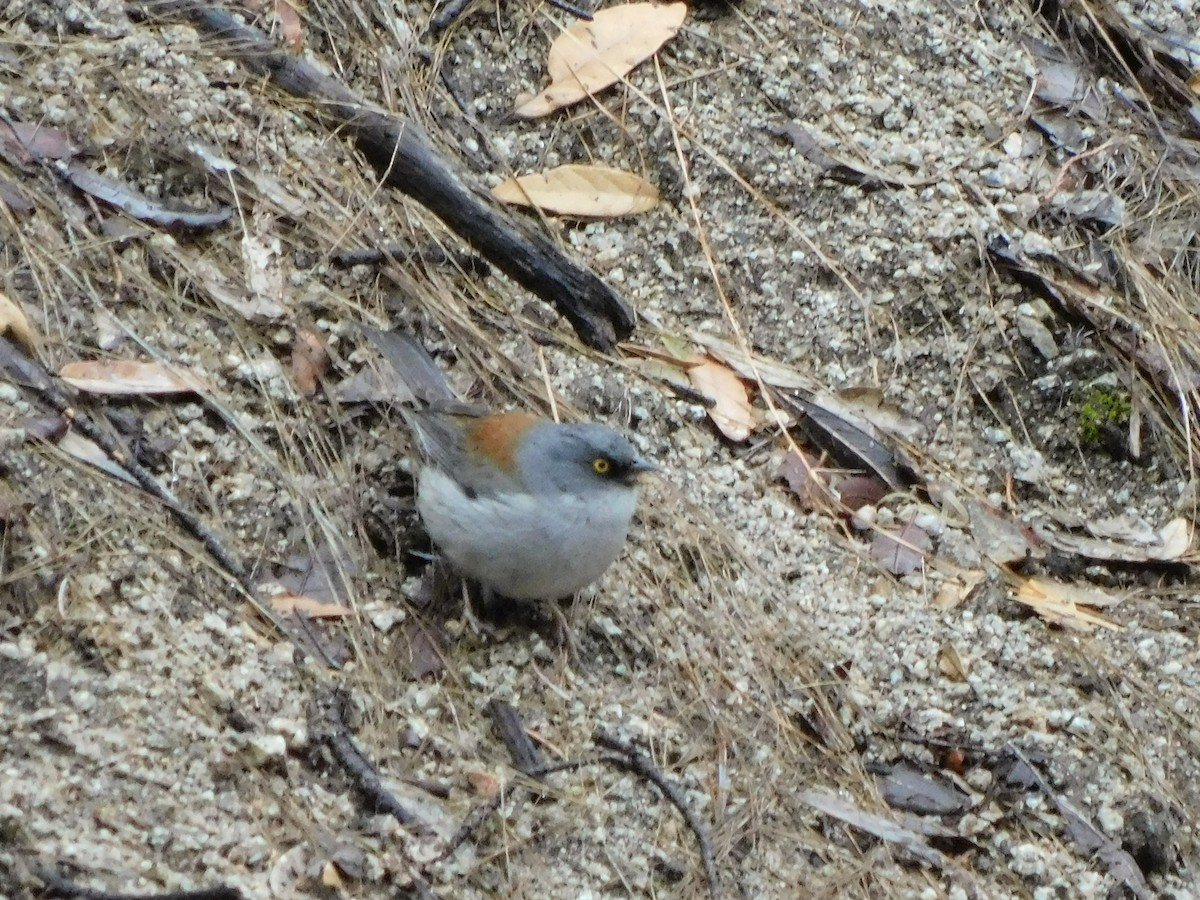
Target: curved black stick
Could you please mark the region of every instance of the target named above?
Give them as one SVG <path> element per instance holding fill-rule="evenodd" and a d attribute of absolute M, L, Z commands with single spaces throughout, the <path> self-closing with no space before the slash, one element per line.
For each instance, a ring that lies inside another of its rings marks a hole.
<path fill-rule="evenodd" d="M 219 51 L 270 79 L 281 91 L 311 101 L 311 111 L 319 121 L 350 134 L 384 183 L 416 199 L 497 268 L 555 308 L 567 318 L 582 341 L 597 349 L 608 349 L 631 333 L 636 319 L 627 303 L 596 275 L 567 259 L 549 236 L 503 213 L 486 194 L 465 184 L 416 124 L 378 109 L 308 63 L 281 51 L 261 31 L 241 23 L 229 12 L 198 0 L 148 0 L 129 4 L 130 12 L 149 19 L 167 17 L 185 19 L 218 43 Z"/>

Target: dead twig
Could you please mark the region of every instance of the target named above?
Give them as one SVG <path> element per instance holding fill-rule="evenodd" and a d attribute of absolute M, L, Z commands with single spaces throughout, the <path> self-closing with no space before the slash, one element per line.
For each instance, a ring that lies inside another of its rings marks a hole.
<path fill-rule="evenodd" d="M 239 585 L 250 598 L 255 597 L 255 590 L 242 563 L 200 519 L 195 513 L 188 509 L 147 470 L 135 460 L 105 431 L 97 426 L 85 415 L 75 408 L 70 398 L 42 365 L 24 354 L 18 347 L 6 338 L 0 336 L 0 369 L 6 371 L 14 382 L 29 388 L 67 420 L 73 428 L 101 448 L 108 457 L 123 468 L 141 488 L 159 500 L 185 529 L 201 542 L 209 554 Z"/>
<path fill-rule="evenodd" d="M 518 710 L 507 702 L 493 698 L 487 705 L 487 710 L 494 722 L 497 732 L 507 748 L 518 771 L 534 777 L 533 773 L 542 768 L 544 763 L 539 752 L 528 735 Z"/>
<path fill-rule="evenodd" d="M 436 35 L 450 27 L 462 16 L 466 9 L 475 0 L 448 0 L 430 20 L 429 33 Z"/>
<path fill-rule="evenodd" d="M 315 648 L 329 668 L 336 671 L 342 668 L 341 663 L 333 657 L 322 638 L 316 631 L 309 616 L 297 609 L 293 616 L 300 630 L 307 639 L 309 646 Z"/>
<path fill-rule="evenodd" d="M 485 803 L 474 810 L 450 839 L 443 850 L 431 864 L 448 858 L 479 829 L 501 805 L 510 793 L 502 788 Z M 530 777 L 541 779 L 551 774 L 573 770 L 603 762 L 618 765 L 623 761 L 620 757 L 605 755 L 598 756 L 549 764 L 525 773 Z"/>
<path fill-rule="evenodd" d="M 371 810 L 392 815 L 402 826 L 420 824 L 417 816 L 404 807 L 396 797 L 384 787 L 373 765 L 351 739 L 345 720 L 345 713 L 349 695 L 345 689 L 329 684 L 318 686 L 309 714 L 314 741 L 328 748 L 335 761 L 346 771 L 355 787 Z"/>
<path fill-rule="evenodd" d="M 539 780 L 551 774 L 598 764 L 604 764 L 632 772 L 652 783 L 681 813 L 698 842 L 711 897 L 715 900 L 721 896 L 720 887 L 708 830 L 691 809 L 683 795 L 652 762 L 629 743 L 603 730 L 598 730 L 592 738 L 597 745 L 614 752 L 547 765 L 533 765 L 533 760 L 540 758 L 527 735 L 516 709 L 502 701 L 492 700 L 488 708 L 514 761 L 514 765 L 526 776 Z M 510 794 L 511 788 L 505 787 L 472 812 L 452 837 L 434 862 L 446 859 L 477 832 Z"/>
<path fill-rule="evenodd" d="M 243 900 L 244 894 L 235 887 L 224 886 L 188 891 L 176 891 L 148 894 L 144 893 L 136 894 L 105 891 L 88 888 L 77 884 L 44 867 L 37 866 L 31 869 L 32 874 L 45 884 L 44 896 L 64 898 L 80 898 L 80 900 Z"/>
<path fill-rule="evenodd" d="M 314 743 L 326 746 L 332 757 L 345 771 L 362 799 L 371 812 L 391 815 L 400 825 L 420 831 L 427 831 L 425 823 L 416 815 L 407 809 L 383 784 L 374 765 L 352 740 L 346 721 L 346 708 L 349 701 L 349 693 L 345 688 L 328 683 L 317 686 L 309 710 L 310 731 Z M 414 873 L 412 882 L 404 888 L 407 894 L 422 898 L 432 898 L 436 896 L 422 873 Z"/>
<path fill-rule="evenodd" d="M 974 876 L 954 863 L 950 857 L 931 846 L 925 836 L 887 817 L 870 812 L 836 794 L 816 789 L 801 791 L 799 799 L 822 814 L 830 816 L 879 839 L 900 847 L 925 864 L 946 872 L 971 900 L 977 900 L 984 895 L 975 882 Z"/>
<path fill-rule="evenodd" d="M 1087 817 L 1064 797 L 1054 791 L 1041 773 L 1013 742 L 1008 742 L 1009 749 L 1029 770 L 1038 787 L 1055 805 L 1063 819 L 1068 833 L 1083 853 L 1095 856 L 1105 863 L 1111 875 L 1118 879 L 1140 900 L 1149 900 L 1150 891 L 1140 868 L 1132 856 L 1118 843 L 1095 827 Z"/>
<path fill-rule="evenodd" d="M 563 0 L 546 0 L 550 5 L 579 19 L 586 21 L 593 21 L 593 16 L 585 10 L 568 3 Z"/>
<path fill-rule="evenodd" d="M 213 40 L 213 48 L 268 79 L 282 91 L 308 102 L 305 108 L 322 123 L 349 135 L 385 184 L 397 189 L 421 203 L 498 269 L 558 310 L 568 320 L 584 344 L 606 350 L 631 333 L 636 321 L 632 310 L 618 294 L 593 273 L 570 261 L 549 236 L 506 214 L 481 189 L 469 186 L 436 150 L 417 124 L 374 107 L 313 65 L 278 48 L 263 32 L 242 23 L 230 12 L 199 0 L 151 0 L 128 5 L 130 13 L 150 22 L 163 18 L 184 19 Z"/>
<path fill-rule="evenodd" d="M 618 757 L 604 757 L 605 761 L 626 769 L 651 782 L 679 810 L 698 842 L 709 888 L 709 895 L 715 900 L 720 897 L 720 887 L 708 830 L 687 803 L 686 799 L 676 786 L 669 782 L 660 770 L 644 755 L 628 742 L 600 728 L 592 737 L 596 745 L 618 752 Z"/>
<path fill-rule="evenodd" d="M 432 18 L 430 24 L 430 30 L 431 34 L 437 34 L 454 24 L 463 14 L 474 0 L 448 0 Z M 547 0 L 548 4 L 579 19 L 586 21 L 592 21 L 594 17 L 587 11 L 561 0 Z"/>
<path fill-rule="evenodd" d="M 486 261 L 477 255 L 464 253 L 452 253 L 439 248 L 432 248 L 425 250 L 414 250 L 395 243 L 379 247 L 339 252 L 331 257 L 330 262 L 341 269 L 361 265 L 378 265 L 385 262 L 394 262 L 404 264 L 420 263 L 431 266 L 455 266 L 466 274 L 487 278 L 491 273 L 491 268 Z"/>

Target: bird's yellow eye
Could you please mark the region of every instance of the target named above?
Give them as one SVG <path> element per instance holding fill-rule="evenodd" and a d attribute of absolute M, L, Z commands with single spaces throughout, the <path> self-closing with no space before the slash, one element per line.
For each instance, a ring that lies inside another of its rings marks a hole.
<path fill-rule="evenodd" d="M 598 457 L 593 460 L 592 467 L 595 473 L 602 476 L 609 474 L 611 470 L 612 465 L 610 460 L 604 457 Z"/>

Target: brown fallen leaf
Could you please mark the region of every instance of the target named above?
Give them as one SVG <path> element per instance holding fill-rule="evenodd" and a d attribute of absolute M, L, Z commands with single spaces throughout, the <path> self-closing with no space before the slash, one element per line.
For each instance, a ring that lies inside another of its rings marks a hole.
<path fill-rule="evenodd" d="M 311 397 L 315 394 L 320 381 L 328 371 L 330 364 L 330 359 L 323 336 L 318 331 L 308 328 L 301 328 L 297 332 L 292 349 L 292 366 L 294 379 L 301 396 Z"/>
<path fill-rule="evenodd" d="M 888 773 L 876 778 L 884 801 L 889 807 L 923 816 L 943 816 L 963 812 L 972 805 L 971 798 L 942 773 L 927 771 L 920 765 L 903 760 L 893 765 Z"/>
<path fill-rule="evenodd" d="M 1106 115 L 1106 105 L 1102 95 L 1092 83 L 1088 75 L 1060 49 L 1035 38 L 1027 37 L 1022 42 L 1037 64 L 1038 73 L 1034 86 L 1035 96 L 1048 104 L 1073 112 L 1082 112 L 1096 122 L 1104 122 Z"/>
<path fill-rule="evenodd" d="M 36 357 L 39 353 L 39 340 L 37 334 L 30 325 L 24 313 L 18 305 L 2 291 L 0 291 L 0 335 L 4 335 L 14 340 L 32 355 Z"/>
<path fill-rule="evenodd" d="M 17 420 L 17 424 L 25 433 L 26 437 L 32 440 L 39 440 L 56 443 L 67 433 L 69 426 L 68 420 L 58 415 L 28 417 Z"/>
<path fill-rule="evenodd" d="M 62 451 L 80 461 L 88 464 L 114 477 L 124 481 L 136 487 L 138 483 L 126 470 L 107 455 L 96 443 L 70 430 L 57 441 L 56 446 Z"/>
<path fill-rule="evenodd" d="M 971 530 L 981 552 L 999 566 L 1029 558 L 1038 559 L 1044 558 L 1046 554 L 1044 542 L 1032 527 L 1015 516 L 981 501 L 969 501 L 968 506 Z"/>
<path fill-rule="evenodd" d="M 1125 598 L 1112 594 L 1097 586 L 1085 584 L 1084 585 L 1059 582 L 1043 577 L 1036 576 L 1026 579 L 1022 584 L 1020 590 L 1028 596 L 1039 596 L 1052 598 L 1059 602 L 1096 607 L 1104 607 L 1113 606 L 1121 602 Z"/>
<path fill-rule="evenodd" d="M 821 387 L 817 379 L 781 362 L 750 353 L 735 343 L 707 333 L 693 330 L 687 335 L 703 348 L 708 355 L 728 366 L 748 381 L 759 378 L 766 384 L 783 389 L 800 389 L 816 391 Z"/>
<path fill-rule="evenodd" d="M 295 6 L 287 0 L 275 0 L 275 12 L 279 22 L 284 45 L 291 54 L 298 54 L 304 48 L 304 36 L 303 27 L 300 15 Z"/>
<path fill-rule="evenodd" d="M 927 430 L 924 424 L 892 402 L 886 400 L 882 391 L 873 387 L 852 387 L 838 391 L 837 395 L 849 408 L 883 432 L 911 441 L 918 441 L 925 435 Z"/>
<path fill-rule="evenodd" d="M 777 468 L 776 479 L 785 481 L 790 489 L 798 498 L 805 509 L 820 509 L 829 499 L 828 487 L 825 481 L 826 470 L 820 468 L 821 464 L 817 458 L 803 451 L 799 454 L 794 450 L 789 450 Z"/>
<path fill-rule="evenodd" d="M 660 382 L 677 393 L 682 393 L 686 395 L 695 395 L 695 390 L 692 386 L 686 374 L 686 366 L 681 365 L 678 361 L 668 362 L 656 357 L 631 357 L 626 361 L 640 376 L 647 380 Z M 708 403 L 707 398 L 699 398 Z"/>
<path fill-rule="evenodd" d="M 1074 116 L 1062 111 L 1048 108 L 1030 115 L 1030 121 L 1055 144 L 1074 153 L 1083 152 L 1087 145 L 1087 134 Z"/>
<path fill-rule="evenodd" d="M 932 548 L 929 536 L 923 529 L 909 521 L 897 532 L 878 530 L 870 548 L 870 556 L 893 575 L 902 576 L 918 571 L 924 563 L 925 557 Z"/>
<path fill-rule="evenodd" d="M 493 197 L 505 203 L 530 206 L 558 215 L 593 218 L 613 218 L 645 212 L 659 203 L 659 194 L 654 185 L 634 173 L 603 166 L 564 165 L 547 171 L 508 179 L 492 188 Z"/>
<path fill-rule="evenodd" d="M 887 485 L 890 490 L 902 490 L 912 479 L 902 464 L 894 442 L 872 425 L 828 392 L 822 392 L 819 397 L 809 397 L 800 392 L 781 393 L 779 399 L 801 416 L 802 429 L 809 443 L 827 452 L 837 463 L 846 468 L 867 473 Z"/>
<path fill-rule="evenodd" d="M 624 342 L 619 345 L 620 349 L 633 355 L 638 358 L 653 359 L 684 370 L 694 359 L 695 353 L 689 340 L 671 334 L 663 331 L 660 335 L 663 344 L 663 348 Z"/>
<path fill-rule="evenodd" d="M 552 82 L 536 96 L 519 99 L 514 113 L 523 118 L 539 117 L 592 95 L 620 80 L 637 65 L 650 57 L 679 30 L 686 16 L 687 4 L 678 2 L 662 5 L 651 3 L 635 3 L 612 7 L 596 12 L 591 21 L 577 21 L 554 41 L 549 51 L 547 67 Z"/>
<path fill-rule="evenodd" d="M 318 599 L 288 593 L 284 593 L 270 598 L 269 603 L 272 609 L 283 615 L 299 613 L 313 619 L 320 619 L 341 618 L 353 615 L 353 610 L 345 605 L 326 602 Z"/>
<path fill-rule="evenodd" d="M 888 486 L 881 480 L 875 477 L 867 475 L 850 475 L 839 480 L 836 485 L 836 490 L 839 501 L 846 511 L 852 514 L 869 505 L 877 505 L 888 493 Z"/>
<path fill-rule="evenodd" d="M 404 623 L 402 638 L 403 642 L 398 655 L 409 663 L 411 676 L 415 681 L 441 671 L 445 668 L 446 660 L 442 642 L 437 635 L 415 620 L 411 618 Z"/>
<path fill-rule="evenodd" d="M 745 441 L 753 431 L 756 421 L 745 386 L 740 378 L 730 369 L 714 361 L 697 357 L 698 362 L 688 368 L 688 378 L 697 391 L 712 400 L 714 405 L 708 409 L 709 416 L 720 431 L 730 440 L 736 442 Z"/>
<path fill-rule="evenodd" d="M 957 682 L 965 682 L 967 675 L 967 665 L 952 642 L 945 642 L 939 652 L 938 659 L 939 670 L 948 677 Z"/>
<path fill-rule="evenodd" d="M 37 161 L 70 159 L 76 151 L 65 133 L 55 128 L 36 123 L 0 121 L 0 156 L 16 168 L 25 168 L 26 164 Z"/>
<path fill-rule="evenodd" d="M 206 390 L 203 380 L 196 375 L 178 367 L 156 362 L 144 362 L 124 360 L 72 361 L 64 365 L 59 372 L 60 378 L 79 389 L 91 393 L 119 396 L 165 395 L 200 392 Z"/>
<path fill-rule="evenodd" d="M 932 602 L 935 607 L 942 610 L 949 610 L 959 605 L 966 600 L 982 582 L 987 575 L 983 570 L 964 570 L 955 575 L 950 577 L 945 581 Z"/>
<path fill-rule="evenodd" d="M 1057 510 L 1054 519 L 1069 528 L 1083 528 L 1093 537 L 1127 544 L 1157 546 L 1161 545 L 1161 536 L 1158 530 L 1143 519 L 1130 515 L 1120 515 L 1106 518 L 1076 517 L 1072 519 L 1063 511 Z"/>
<path fill-rule="evenodd" d="M 475 795 L 487 799 L 495 797 L 500 791 L 502 787 L 502 781 L 493 773 L 485 771 L 476 770 L 467 772 L 467 779 Z"/>
<path fill-rule="evenodd" d="M 1117 601 L 1100 591 L 1056 582 L 1043 578 L 1030 578 L 1022 582 L 1014 598 L 1019 602 L 1030 607 L 1039 615 L 1051 623 L 1078 631 L 1089 632 L 1098 627 L 1119 631 L 1120 625 L 1089 607 L 1099 605 L 1109 605 Z"/>
<path fill-rule="evenodd" d="M 321 868 L 321 882 L 322 886 L 333 891 L 339 892 L 344 890 L 345 883 L 340 874 L 337 867 L 331 862 L 325 862 Z"/>
<path fill-rule="evenodd" d="M 832 817 L 905 850 L 915 858 L 930 865 L 936 869 L 954 873 L 957 880 L 962 881 L 971 887 L 971 876 L 957 866 L 953 859 L 930 845 L 925 836 L 887 817 L 869 812 L 850 801 L 831 792 L 814 789 L 801 791 L 797 798 L 819 812 Z M 936 829 L 943 831 L 950 831 L 944 826 L 937 824 Z M 979 891 L 968 891 L 968 896 Z"/>
<path fill-rule="evenodd" d="M 0 177 L 0 203 L 16 214 L 23 216 L 31 214 L 36 208 L 21 189 L 10 183 L 5 177 Z"/>
<path fill-rule="evenodd" d="M 351 593 L 347 580 L 358 572 L 358 566 L 352 554 L 348 553 L 340 541 L 322 540 L 313 543 L 305 542 L 270 571 L 269 579 L 259 586 L 268 594 L 300 595 L 322 603 L 336 604 L 348 599 Z"/>

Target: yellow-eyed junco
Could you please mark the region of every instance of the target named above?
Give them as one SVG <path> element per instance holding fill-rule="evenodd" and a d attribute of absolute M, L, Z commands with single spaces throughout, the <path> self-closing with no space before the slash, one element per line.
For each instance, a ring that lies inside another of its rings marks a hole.
<path fill-rule="evenodd" d="M 424 459 L 417 477 L 417 507 L 431 539 L 462 575 L 479 583 L 486 591 L 517 600 L 555 600 L 569 597 L 598 579 L 618 556 L 624 544 L 635 508 L 639 475 L 657 468 L 641 457 L 630 442 L 608 426 L 594 423 L 563 424 L 518 411 L 488 414 L 459 402 L 426 350 L 409 334 L 367 330 L 423 408 L 403 411 L 417 437 Z"/>

